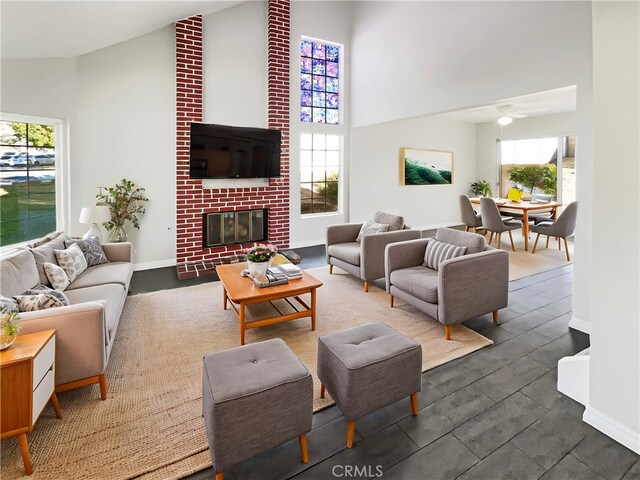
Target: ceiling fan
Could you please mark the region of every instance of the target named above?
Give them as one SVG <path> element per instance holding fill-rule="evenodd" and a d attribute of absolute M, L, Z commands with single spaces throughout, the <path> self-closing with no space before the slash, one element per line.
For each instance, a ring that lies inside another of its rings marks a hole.
<path fill-rule="evenodd" d="M 501 126 L 506 126 L 512 123 L 513 119 L 523 118 L 528 115 L 522 113 L 518 113 L 514 111 L 513 105 L 507 104 L 502 105 L 498 105 L 495 107 L 499 115 L 498 122 Z"/>

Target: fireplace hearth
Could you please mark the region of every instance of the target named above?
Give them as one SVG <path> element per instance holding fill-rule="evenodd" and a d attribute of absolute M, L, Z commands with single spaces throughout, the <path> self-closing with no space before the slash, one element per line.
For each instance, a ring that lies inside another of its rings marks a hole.
<path fill-rule="evenodd" d="M 225 212 L 203 213 L 203 248 L 207 248 L 253 242 L 266 241 L 268 234 L 268 227 L 267 223 L 268 215 L 268 209 L 256 209 L 252 210 L 230 211 Z"/>

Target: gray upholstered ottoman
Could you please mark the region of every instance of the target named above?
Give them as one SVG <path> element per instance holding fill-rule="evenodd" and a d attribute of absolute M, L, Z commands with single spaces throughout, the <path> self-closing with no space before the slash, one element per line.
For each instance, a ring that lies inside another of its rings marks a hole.
<path fill-rule="evenodd" d="M 325 387 L 336 402 L 348 422 L 347 449 L 352 447 L 356 419 L 397 401 L 405 397 L 410 397 L 413 416 L 418 415 L 416 393 L 421 390 L 422 356 L 421 345 L 406 337 L 384 323 L 370 323 L 358 327 L 320 337 L 318 344 L 318 354 L 317 371 L 321 384 L 321 397 L 324 398 Z"/>
<path fill-rule="evenodd" d="M 203 413 L 213 467 L 216 473 L 216 480 L 222 480 L 225 469 L 292 439 L 298 436 L 304 464 L 308 462 L 306 432 L 311 430 L 312 421 L 313 381 L 310 373 L 281 338 L 265 341 L 205 355 L 203 362 Z"/>

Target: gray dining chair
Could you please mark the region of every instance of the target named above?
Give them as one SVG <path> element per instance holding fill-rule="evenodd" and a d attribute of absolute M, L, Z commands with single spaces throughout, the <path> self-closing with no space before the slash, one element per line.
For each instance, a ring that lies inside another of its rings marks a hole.
<path fill-rule="evenodd" d="M 567 237 L 574 234 L 577 217 L 577 200 L 567 206 L 555 222 L 544 222 L 530 227 L 530 231 L 537 234 L 532 251 L 534 255 L 541 234 L 547 236 L 546 248 L 548 248 L 550 237 L 556 237 L 558 241 L 558 247 L 561 251 L 561 246 L 560 239 L 564 240 L 567 261 L 571 261 L 568 246 Z"/>
<path fill-rule="evenodd" d="M 477 229 L 482 227 L 482 222 L 481 215 L 476 213 L 474 209 L 468 196 L 466 195 L 460 195 L 459 199 L 460 203 L 461 212 L 462 220 L 465 225 L 465 232 L 473 229 L 473 233 L 477 233 Z"/>
<path fill-rule="evenodd" d="M 515 251 L 515 247 L 511 231 L 522 227 L 522 222 L 518 220 L 504 220 L 494 200 L 490 198 L 480 198 L 480 207 L 483 226 L 490 233 L 489 244 L 492 243 L 494 234 L 496 234 L 497 240 L 497 247 L 501 249 L 501 236 L 503 232 L 508 232 L 511 244 L 512 250 Z"/>
<path fill-rule="evenodd" d="M 553 221 L 553 209 L 549 208 L 548 210 L 536 210 L 529 213 L 529 220 L 533 220 L 535 224 L 547 221 Z M 532 202 L 536 202 L 540 201 L 549 202 L 553 201 L 553 195 L 549 194 L 532 194 Z"/>

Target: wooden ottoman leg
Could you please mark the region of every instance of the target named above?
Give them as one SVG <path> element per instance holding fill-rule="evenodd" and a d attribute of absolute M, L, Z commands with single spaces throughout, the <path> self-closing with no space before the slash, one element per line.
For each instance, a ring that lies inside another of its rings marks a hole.
<path fill-rule="evenodd" d="M 222 471 L 216 473 L 215 480 L 223 480 L 224 476 L 224 472 Z"/>
<path fill-rule="evenodd" d="M 500 311 L 496 310 L 492 312 L 493 316 L 493 321 L 496 326 L 498 324 L 499 316 L 499 312 Z"/>
<path fill-rule="evenodd" d="M 303 463 L 308 463 L 308 456 L 307 441 L 306 434 L 303 433 L 303 434 L 298 437 L 300 446 L 302 459 Z"/>
<path fill-rule="evenodd" d="M 320 392 L 320 398 L 325 398 L 325 387 L 322 383 L 321 385 Z"/>
<path fill-rule="evenodd" d="M 347 441 L 347 448 L 351 449 L 353 445 L 353 441 L 355 430 L 355 421 L 350 421 L 348 422 Z"/>
<path fill-rule="evenodd" d="M 414 393 L 410 395 L 412 413 L 413 417 L 418 415 L 418 410 L 417 393 Z"/>

